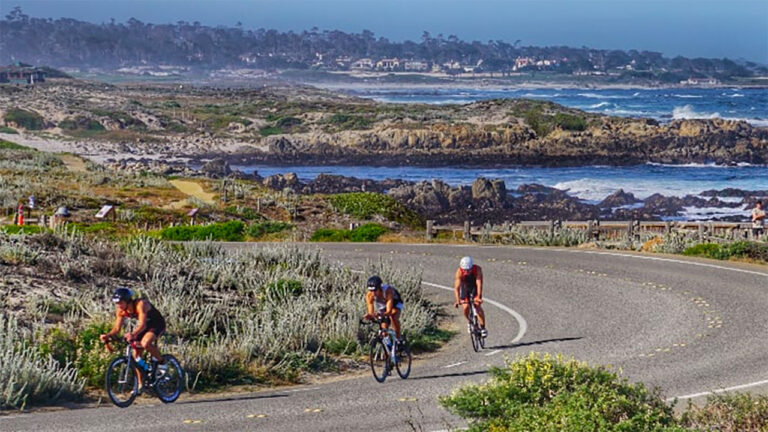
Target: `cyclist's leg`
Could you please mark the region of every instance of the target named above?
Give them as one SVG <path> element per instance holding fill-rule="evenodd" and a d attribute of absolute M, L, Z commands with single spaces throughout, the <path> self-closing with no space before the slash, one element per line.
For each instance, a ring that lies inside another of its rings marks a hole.
<path fill-rule="evenodd" d="M 398 308 L 398 310 L 396 314 L 392 316 L 392 319 L 391 319 L 393 327 L 396 333 L 396 335 L 399 341 L 401 338 L 401 331 L 400 318 L 402 310 Z"/>
<path fill-rule="evenodd" d="M 463 309 L 463 313 L 468 322 L 470 318 L 469 316 L 470 312 L 470 307 L 469 303 L 465 300 L 462 300 L 462 301 L 461 305 Z"/>
<path fill-rule="evenodd" d="M 142 354 L 144 350 L 141 348 L 134 348 L 133 347 L 132 352 L 134 359 L 139 358 Z M 138 381 L 138 385 L 140 389 L 144 387 L 143 382 L 143 375 L 140 373 L 137 374 Z"/>
<path fill-rule="evenodd" d="M 481 328 L 485 328 L 486 325 L 485 322 L 484 312 L 481 305 L 477 305 L 475 306 L 477 313 L 478 319 L 479 325 L 480 323 Z"/>
<path fill-rule="evenodd" d="M 142 347 L 147 350 L 157 362 L 161 365 L 164 361 L 156 343 L 157 339 L 157 335 L 155 334 L 155 330 L 150 330 L 145 333 L 140 342 Z"/>

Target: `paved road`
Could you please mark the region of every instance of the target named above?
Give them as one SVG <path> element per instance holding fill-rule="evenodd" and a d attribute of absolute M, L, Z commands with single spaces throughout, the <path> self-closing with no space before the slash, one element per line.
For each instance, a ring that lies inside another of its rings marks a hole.
<path fill-rule="evenodd" d="M 486 305 L 490 333 L 487 351 L 474 354 L 464 332 L 436 355 L 417 363 L 408 381 L 394 377 L 378 385 L 368 373 L 327 384 L 252 394 L 226 399 L 195 401 L 180 399 L 176 404 L 135 406 L 124 410 L 107 407 L 0 417 L 0 431 L 96 431 L 117 429 L 128 431 L 231 431 L 248 430 L 297 431 L 301 430 L 356 431 L 442 430 L 462 425 L 462 421 L 445 412 L 435 400 L 463 383 L 484 381 L 489 365 L 502 365 L 506 356 L 524 355 L 531 351 L 571 354 L 586 361 L 620 367 L 628 378 L 661 387 L 668 396 L 700 397 L 702 392 L 731 387 L 760 392 L 768 391 L 768 315 L 768 271 L 759 267 L 667 257 L 590 251 L 527 248 L 372 244 L 317 244 L 328 257 L 359 269 L 369 260 L 390 259 L 394 265 L 422 268 L 426 291 L 436 300 L 449 307 L 453 297 L 438 286 L 450 286 L 459 257 L 469 253 L 483 266 L 486 277 L 486 296 L 500 305 Z M 465 328 L 458 317 L 452 321 L 455 328 Z"/>

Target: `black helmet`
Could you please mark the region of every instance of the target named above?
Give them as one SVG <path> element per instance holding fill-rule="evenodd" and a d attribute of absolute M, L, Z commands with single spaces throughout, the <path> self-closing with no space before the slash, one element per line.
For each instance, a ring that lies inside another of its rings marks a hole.
<path fill-rule="evenodd" d="M 114 292 L 111 300 L 115 303 L 122 301 L 129 301 L 134 297 L 134 292 L 128 288 L 124 287 L 118 287 Z"/>
<path fill-rule="evenodd" d="M 382 285 L 383 281 L 382 280 L 379 276 L 375 275 L 369 277 L 366 284 L 369 291 L 373 291 L 376 289 L 380 289 Z"/>

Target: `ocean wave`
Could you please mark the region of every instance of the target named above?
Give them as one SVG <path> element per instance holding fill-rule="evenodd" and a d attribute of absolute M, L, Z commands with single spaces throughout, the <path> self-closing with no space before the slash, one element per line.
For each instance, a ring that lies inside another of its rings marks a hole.
<path fill-rule="evenodd" d="M 682 106 L 677 106 L 673 109 L 672 114 L 672 119 L 711 119 L 720 117 L 720 114 L 716 112 L 714 113 L 702 113 L 694 111 L 693 106 L 691 105 L 686 105 Z"/>
<path fill-rule="evenodd" d="M 700 95 L 699 95 L 677 94 L 672 94 L 673 97 L 679 98 L 694 99 L 699 99 L 704 97 Z"/>
<path fill-rule="evenodd" d="M 626 99 L 627 97 L 628 96 L 613 95 L 609 95 L 594 93 L 577 93 L 578 96 L 587 97 L 585 98 L 606 99 Z"/>
<path fill-rule="evenodd" d="M 734 98 L 745 97 L 745 95 L 744 94 L 736 93 L 734 94 L 728 95 L 728 97 Z"/>
<path fill-rule="evenodd" d="M 593 105 L 589 105 L 587 108 L 591 109 L 595 109 L 607 106 L 609 106 L 613 105 L 612 103 L 608 102 L 601 102 Z"/>
<path fill-rule="evenodd" d="M 689 220 L 709 220 L 714 218 L 718 218 L 740 216 L 744 217 L 746 220 L 749 210 L 746 206 L 739 208 L 715 207 L 694 207 L 683 207 L 682 216 Z"/>

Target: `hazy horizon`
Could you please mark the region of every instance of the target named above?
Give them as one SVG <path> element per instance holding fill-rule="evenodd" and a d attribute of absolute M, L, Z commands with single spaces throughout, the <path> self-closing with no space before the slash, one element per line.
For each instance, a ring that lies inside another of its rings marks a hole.
<path fill-rule="evenodd" d="M 299 32 L 313 28 L 359 32 L 366 29 L 394 41 L 419 40 L 423 31 L 448 36 L 452 34 L 469 41 L 505 40 L 511 43 L 520 39 L 523 45 L 550 46 L 560 45 L 609 49 L 658 51 L 669 57 L 677 56 L 742 59 L 768 64 L 768 1 L 748 1 L 678 0 L 674 1 L 596 0 L 483 1 L 449 0 L 392 0 L 388 2 L 336 0 L 321 1 L 301 0 L 264 0 L 247 2 L 240 0 L 185 1 L 177 0 L 3 0 L 0 4 L 0 12 L 3 16 L 17 5 L 29 16 L 47 18 L 70 18 L 97 23 L 108 22 L 113 18 L 122 23 L 132 17 L 150 23 L 198 22 L 211 26 L 235 26 L 240 22 L 245 29 L 266 28 Z"/>

